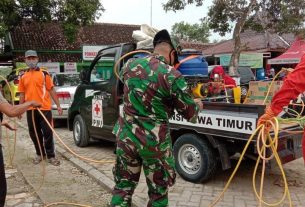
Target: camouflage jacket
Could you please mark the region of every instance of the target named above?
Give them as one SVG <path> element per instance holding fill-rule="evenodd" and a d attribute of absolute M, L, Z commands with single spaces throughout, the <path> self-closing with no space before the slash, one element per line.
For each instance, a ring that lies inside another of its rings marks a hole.
<path fill-rule="evenodd" d="M 199 109 L 197 105 L 193 100 L 187 89 L 187 83 L 179 71 L 175 70 L 164 62 L 164 57 L 153 54 L 144 58 L 130 59 L 124 66 L 121 71 L 120 76 L 124 83 L 123 112 L 120 116 L 119 120 L 114 128 L 114 133 L 116 134 L 128 124 L 133 126 L 130 128 L 139 127 L 145 130 L 151 131 L 153 127 L 151 126 L 164 125 L 168 125 L 169 121 L 175 110 L 179 113 L 186 119 L 192 122 L 196 122 Z"/>

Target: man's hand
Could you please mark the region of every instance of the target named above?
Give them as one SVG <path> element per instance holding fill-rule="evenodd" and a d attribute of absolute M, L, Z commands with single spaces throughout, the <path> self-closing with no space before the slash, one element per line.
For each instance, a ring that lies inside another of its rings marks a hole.
<path fill-rule="evenodd" d="M 41 107 L 41 103 L 39 103 L 35 101 L 31 101 L 31 106 L 35 108 L 37 108 Z"/>
<path fill-rule="evenodd" d="M 16 131 L 16 128 L 12 126 L 6 121 L 2 121 L 1 125 L 6 127 L 7 128 L 12 131 Z"/>
<path fill-rule="evenodd" d="M 203 108 L 203 104 L 201 98 L 198 98 L 194 99 L 194 102 L 198 105 L 200 112 Z"/>
<path fill-rule="evenodd" d="M 63 113 L 63 111 L 61 107 L 59 106 L 57 106 L 57 110 L 59 115 L 62 115 Z"/>
<path fill-rule="evenodd" d="M 262 115 L 259 119 L 257 123 L 257 127 L 258 127 L 263 124 L 263 125 L 266 124 L 267 121 L 271 121 L 275 116 L 276 118 L 276 115 L 272 110 L 270 107 L 268 107 L 265 112 L 266 113 Z"/>

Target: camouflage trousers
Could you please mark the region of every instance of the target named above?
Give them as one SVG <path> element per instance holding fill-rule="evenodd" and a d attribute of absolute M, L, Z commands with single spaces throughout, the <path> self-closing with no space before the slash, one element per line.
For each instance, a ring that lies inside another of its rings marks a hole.
<path fill-rule="evenodd" d="M 172 146 L 170 136 L 166 136 L 164 140 L 159 140 L 160 142 L 156 145 L 154 144 L 150 145 L 150 143 L 156 143 L 147 141 L 146 143 L 137 139 L 131 132 L 131 130 L 123 130 L 118 135 L 116 152 L 117 156 L 116 163 L 113 169 L 114 180 L 116 184 L 113 191 L 113 196 L 111 202 L 111 206 L 115 206 L 126 207 L 131 205 L 132 196 L 139 180 L 142 166 L 146 177 L 146 181 L 148 188 L 149 201 L 147 206 L 152 207 L 163 207 L 168 206 L 168 187 L 173 185 L 175 181 L 175 177 L 174 160 L 172 152 Z"/>

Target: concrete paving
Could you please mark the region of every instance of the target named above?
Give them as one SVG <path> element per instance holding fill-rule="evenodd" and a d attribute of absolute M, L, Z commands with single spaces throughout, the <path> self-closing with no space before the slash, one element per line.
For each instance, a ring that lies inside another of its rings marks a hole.
<path fill-rule="evenodd" d="M 198 207 L 206 207 L 210 205 L 212 201 L 216 199 L 223 189 L 233 170 L 233 169 L 226 171 L 219 170 L 214 178 L 207 182 L 202 184 L 196 184 L 188 182 L 178 176 L 176 184 L 170 190 L 169 196 L 170 206 L 176 207 L 183 207 L 187 206 Z M 255 161 L 245 160 L 242 164 L 236 176 L 223 198 L 216 206 L 221 207 L 254 207 L 258 206 L 258 202 L 253 191 L 252 182 L 252 177 Z M 73 141 L 72 133 L 63 128 L 57 130 L 68 146 L 80 155 L 96 159 L 104 159 L 108 160 L 115 159 L 113 143 L 109 143 L 104 141 L 92 141 L 88 147 L 84 148 L 76 147 Z M 284 166 L 290 186 L 290 190 L 293 206 L 298 207 L 305 205 L 305 185 L 304 181 L 305 175 L 305 170 L 302 158 L 295 161 Z M 65 148 L 61 147 L 56 148 L 61 154 L 69 159 L 82 169 L 85 170 L 102 184 L 110 189 L 114 186 L 112 171 L 113 164 L 99 164 L 82 161 L 70 155 Z M 283 194 L 283 190 L 280 173 L 279 169 L 267 169 L 265 180 L 264 196 L 267 201 L 272 203 L 281 199 Z M 134 204 L 140 207 L 145 205 L 147 201 L 147 189 L 143 172 L 139 184 L 136 189 L 133 199 Z M 289 206 L 287 198 L 284 203 L 277 206 Z"/>
<path fill-rule="evenodd" d="M 5 206 L 8 207 L 38 207 L 43 206 L 43 204 L 40 198 L 34 193 L 35 194 L 29 193 L 34 191 L 33 190 L 30 185 L 27 184 L 20 171 L 16 168 L 10 168 L 6 170 L 6 177 L 8 185 L 8 192 Z"/>
<path fill-rule="evenodd" d="M 99 183 L 94 179 L 90 178 L 87 173 L 79 168 L 75 167 L 72 163 L 65 159 L 58 152 L 58 158 L 61 162 L 61 166 L 54 166 L 44 161 L 37 165 L 32 164 L 32 160 L 35 155 L 34 148 L 26 130 L 19 128 L 18 130 L 17 141 L 13 165 L 16 170 L 7 168 L 8 184 L 8 194 L 6 204 L 7 207 L 40 207 L 51 204 L 61 202 L 72 203 L 95 207 L 97 206 L 102 207 L 108 206 L 111 196 L 110 192 L 101 187 Z M 9 152 L 13 152 L 12 148 L 13 144 L 13 140 L 10 140 L 10 150 L 8 150 L 7 140 L 4 140 L 6 164 L 8 162 Z M 22 182 L 17 183 L 12 178 L 19 180 L 24 178 L 25 182 L 21 183 Z M 72 206 L 65 204 L 63 205 L 54 205 L 57 206 Z M 11 174 L 14 172 L 19 174 Z"/>

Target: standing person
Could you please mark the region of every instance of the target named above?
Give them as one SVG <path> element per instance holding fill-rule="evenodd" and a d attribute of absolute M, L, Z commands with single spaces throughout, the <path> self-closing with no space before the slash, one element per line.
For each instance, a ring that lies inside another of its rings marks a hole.
<path fill-rule="evenodd" d="M 147 57 L 129 60 L 124 66 L 121 72 L 121 78 L 124 83 L 123 108 L 123 112 L 115 126 L 113 132 L 117 135 L 116 162 L 113 169 L 114 179 L 116 184 L 112 192 L 113 196 L 111 202 L 111 206 L 130 206 L 133 193 L 139 180 L 142 166 L 146 177 L 149 199 L 148 206 L 168 206 L 168 187 L 173 185 L 175 181 L 175 164 L 172 152 L 172 145 L 169 128 L 169 119 L 173 114 L 175 109 L 179 113 L 186 119 L 192 122 L 196 122 L 198 111 L 203 108 L 200 101 L 194 101 L 187 91 L 187 84 L 179 71 L 175 70 L 172 66 L 178 63 L 177 45 L 171 38 L 167 30 L 161 30 L 155 36 L 153 42 L 155 52 Z"/>
<path fill-rule="evenodd" d="M 257 126 L 263 124 L 267 121 L 271 120 L 279 114 L 283 109 L 283 107 L 288 105 L 290 101 L 297 98 L 299 94 L 303 93 L 305 90 L 305 54 L 301 59 L 300 63 L 296 66 L 296 68 L 285 77 L 284 82 L 282 86 L 278 92 L 273 96 L 272 101 L 270 107 L 267 108 L 264 115 L 263 115 L 259 118 Z M 302 145 L 303 151 L 303 157 L 305 161 L 305 133 L 303 133 Z"/>
<path fill-rule="evenodd" d="M 36 101 L 42 104 L 40 109 L 49 122 L 52 123 L 51 102 L 50 95 L 57 106 L 58 112 L 60 116 L 62 113 L 62 109 L 60 106 L 52 80 L 48 72 L 40 69 L 37 65 L 38 61 L 38 57 L 36 51 L 32 50 L 25 51 L 25 61 L 29 69 L 21 76 L 19 84 L 18 89 L 20 93 L 20 101 L 21 105 L 24 101 Z M 60 165 L 60 161 L 55 157 L 55 149 L 53 135 L 52 131 L 40 113 L 37 109 L 30 107 L 27 112 L 27 119 L 29 131 L 30 136 L 34 144 L 37 156 L 33 159 L 33 163 L 36 164 L 40 163 L 45 157 L 47 158 L 49 163 L 56 166 Z M 36 127 L 37 134 L 39 141 L 38 143 L 34 127 Z M 43 153 L 40 153 L 39 142 Z M 33 123 L 32 114 L 34 114 L 34 121 Z"/>
<path fill-rule="evenodd" d="M 38 107 L 41 105 L 34 101 L 32 101 L 26 102 L 22 104 L 15 106 L 10 105 L 3 97 L 1 93 L 0 94 L 0 117 L 1 125 L 2 125 L 8 128 L 8 129 L 15 130 L 15 129 L 10 126 L 7 122 L 2 122 L 2 113 L 3 113 L 10 117 L 15 117 L 19 116 L 23 113 L 30 107 Z M 7 188 L 5 174 L 4 162 L 3 157 L 1 141 L 2 134 L 1 131 L 1 126 L 0 128 L 0 207 L 3 207 L 5 203 L 6 194 L 7 192 Z"/>

